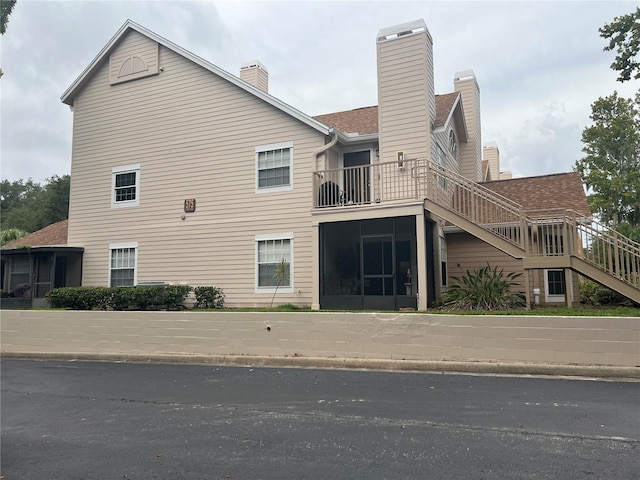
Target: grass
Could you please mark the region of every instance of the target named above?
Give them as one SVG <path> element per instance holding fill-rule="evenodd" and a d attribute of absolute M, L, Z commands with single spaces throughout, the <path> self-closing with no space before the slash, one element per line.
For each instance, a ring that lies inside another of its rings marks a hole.
<path fill-rule="evenodd" d="M 616 306 L 594 306 L 580 305 L 570 308 L 564 306 L 544 307 L 540 307 L 529 310 L 517 309 L 498 311 L 453 311 L 430 309 L 426 312 L 422 311 L 408 312 L 400 312 L 417 314 L 424 313 L 434 314 L 477 315 L 518 315 L 541 316 L 608 316 L 631 317 L 640 317 L 640 308 Z M 291 304 L 283 304 L 272 309 L 266 308 L 229 308 L 205 310 L 201 309 L 192 311 L 233 312 L 295 312 L 328 313 L 332 312 L 345 313 L 362 313 L 381 312 L 377 311 L 327 310 L 315 311 L 308 308 L 297 307 Z M 385 313 L 401 313 L 397 311 L 389 311 Z"/>

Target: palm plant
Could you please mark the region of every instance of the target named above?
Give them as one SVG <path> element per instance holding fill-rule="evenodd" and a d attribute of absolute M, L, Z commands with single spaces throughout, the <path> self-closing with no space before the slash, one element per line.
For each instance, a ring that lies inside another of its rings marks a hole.
<path fill-rule="evenodd" d="M 278 290 L 279 286 L 283 283 L 287 282 L 289 278 L 290 272 L 289 262 L 283 258 L 276 265 L 276 269 L 272 277 L 277 281 L 276 286 L 274 293 L 272 297 L 271 303 L 269 308 L 272 309 L 274 300 Z"/>
<path fill-rule="evenodd" d="M 497 266 L 492 269 L 488 264 L 486 266 L 471 272 L 468 269 L 462 277 L 452 277 L 455 283 L 442 295 L 441 302 L 446 309 L 453 310 L 501 310 L 513 308 L 520 308 L 526 305 L 525 295 L 521 292 L 513 292 L 511 288 L 518 285 L 514 280 L 523 274 L 511 272 L 505 275 L 503 270 L 498 270 Z"/>

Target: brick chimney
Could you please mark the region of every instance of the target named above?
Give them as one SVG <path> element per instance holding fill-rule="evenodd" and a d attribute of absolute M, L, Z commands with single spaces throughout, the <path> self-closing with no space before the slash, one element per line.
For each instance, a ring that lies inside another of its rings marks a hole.
<path fill-rule="evenodd" d="M 381 162 L 397 160 L 397 153 L 402 150 L 407 158 L 432 158 L 431 132 L 435 117 L 435 107 L 432 38 L 424 21 L 422 19 L 382 29 L 377 34 L 377 60 L 380 158 Z"/>
<path fill-rule="evenodd" d="M 240 79 L 250 84 L 268 94 L 268 80 L 269 76 L 266 67 L 256 60 L 251 62 L 248 62 L 242 65 L 240 71 Z"/>
<path fill-rule="evenodd" d="M 461 93 L 463 109 L 468 133 L 468 143 L 459 145 L 460 174 L 473 181 L 482 181 L 482 154 L 481 131 L 480 106 L 480 94 L 479 87 L 474 73 L 471 69 L 454 74 L 454 90 Z"/>

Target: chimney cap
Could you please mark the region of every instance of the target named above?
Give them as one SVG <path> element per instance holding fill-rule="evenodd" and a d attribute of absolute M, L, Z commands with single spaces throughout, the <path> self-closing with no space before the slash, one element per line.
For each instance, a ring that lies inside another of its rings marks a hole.
<path fill-rule="evenodd" d="M 471 68 L 468 70 L 460 71 L 455 73 L 454 78 L 454 82 L 468 80 L 472 79 L 476 79 L 474 72 Z"/>
<path fill-rule="evenodd" d="M 381 42 L 409 35 L 425 32 L 430 36 L 426 25 L 423 19 L 420 19 L 404 23 L 397 25 L 380 29 L 377 36 L 377 41 Z"/>
<path fill-rule="evenodd" d="M 253 60 L 255 61 L 251 61 L 243 63 L 240 68 L 241 71 L 250 69 L 255 68 L 262 70 L 268 73 L 268 71 L 266 67 L 260 62 L 257 60 Z"/>

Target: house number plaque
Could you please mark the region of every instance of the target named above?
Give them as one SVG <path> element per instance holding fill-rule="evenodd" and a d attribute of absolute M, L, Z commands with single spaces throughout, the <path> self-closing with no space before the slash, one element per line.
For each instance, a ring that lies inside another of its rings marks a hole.
<path fill-rule="evenodd" d="M 184 202 L 184 212 L 186 213 L 190 213 L 195 212 L 196 208 L 196 201 L 195 197 L 190 199 L 185 199 Z"/>

